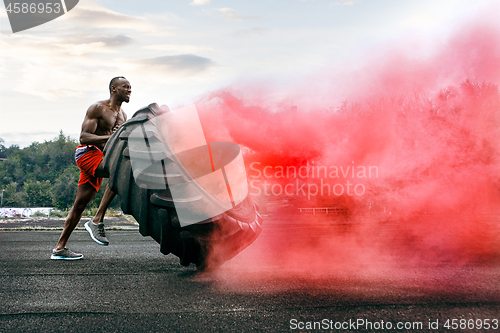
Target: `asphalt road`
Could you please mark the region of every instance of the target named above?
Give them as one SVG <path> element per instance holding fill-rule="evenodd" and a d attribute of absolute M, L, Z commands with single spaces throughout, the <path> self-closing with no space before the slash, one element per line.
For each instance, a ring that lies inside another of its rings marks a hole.
<path fill-rule="evenodd" d="M 100 246 L 91 241 L 85 231 L 75 231 L 70 240 L 69 248 L 84 253 L 84 260 L 70 262 L 49 260 L 50 252 L 61 231 L 0 231 L 0 332 L 245 332 L 258 331 L 285 332 L 289 331 L 342 332 L 382 331 L 390 323 L 395 332 L 446 331 L 444 325 L 448 319 L 456 319 L 457 329 L 449 331 L 485 331 L 460 327 L 460 320 L 480 320 L 483 325 L 485 320 L 500 319 L 500 263 L 431 267 L 395 271 L 383 277 L 316 276 L 310 279 L 292 274 L 278 274 L 271 266 L 262 268 L 256 274 L 254 266 L 246 267 L 247 260 L 254 255 L 263 255 L 258 249 L 271 235 L 266 229 L 259 239 L 248 249 L 215 272 L 197 272 L 194 267 L 181 267 L 176 257 L 159 253 L 159 245 L 149 238 L 142 237 L 137 231 L 107 231 L 111 244 L 107 247 Z M 429 323 L 437 323 L 438 329 L 429 330 Z M 317 322 L 315 331 L 306 329 Z M 404 326 L 402 330 L 394 330 L 399 323 Z"/>
<path fill-rule="evenodd" d="M 11 231 L 30 230 L 62 230 L 66 218 L 44 217 L 16 217 L 6 218 L 4 217 L 0 219 L 0 230 L 6 231 L 11 230 Z M 112 217 L 106 216 L 106 228 L 116 230 L 138 230 L 139 226 L 137 222 L 122 215 L 119 217 Z M 83 217 L 77 227 L 76 230 L 85 230 L 84 224 L 91 219 L 87 217 Z"/>

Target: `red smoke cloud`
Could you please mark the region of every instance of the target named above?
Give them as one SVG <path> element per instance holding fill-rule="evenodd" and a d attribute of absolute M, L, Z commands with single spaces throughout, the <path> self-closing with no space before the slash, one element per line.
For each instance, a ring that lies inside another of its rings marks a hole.
<path fill-rule="evenodd" d="M 303 207 L 341 207 L 345 213 L 331 219 L 320 216 L 290 215 L 286 209 L 269 217 L 263 233 L 254 245 L 225 265 L 253 270 L 275 270 L 307 275 L 342 274 L 360 269 L 369 275 L 372 262 L 387 262 L 391 266 L 410 263 L 421 264 L 463 263 L 498 259 L 500 255 L 500 236 L 498 220 L 500 209 L 500 38 L 499 27 L 471 23 L 425 58 L 412 56 L 409 52 L 388 47 L 352 72 L 320 73 L 305 79 L 291 88 L 287 97 L 277 102 L 272 92 L 279 89 L 269 84 L 259 84 L 225 88 L 202 96 L 197 105 L 208 141 L 232 141 L 244 147 L 249 180 L 261 185 L 263 181 L 269 181 L 268 203 L 285 198 L 284 194 L 277 196 L 272 193 L 272 183 L 276 193 L 290 183 L 290 192 L 302 184 L 331 185 L 344 184 L 343 195 L 328 194 L 309 196 L 295 195 L 297 205 Z M 308 166 L 324 166 L 332 173 L 337 168 L 338 177 L 277 177 L 275 172 L 293 166 L 297 168 Z M 363 195 L 347 195 L 345 185 L 349 179 L 353 185 L 359 184 L 358 193 L 364 188 Z M 359 178 L 356 172 L 376 166 L 377 176 Z M 341 172 L 355 166 L 355 177 L 349 172 L 344 178 Z M 298 108 L 296 113 L 291 110 L 291 97 Z M 262 172 L 267 165 L 270 177 L 266 178 Z M 257 190 L 251 187 L 250 191 L 253 195 Z"/>

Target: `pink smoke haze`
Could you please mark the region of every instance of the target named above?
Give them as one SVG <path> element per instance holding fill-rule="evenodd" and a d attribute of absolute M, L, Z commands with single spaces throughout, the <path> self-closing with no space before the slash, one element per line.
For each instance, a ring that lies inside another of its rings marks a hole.
<path fill-rule="evenodd" d="M 303 196 L 296 201 L 299 207 L 342 207 L 343 213 L 332 217 L 292 214 L 284 209 L 265 217 L 264 231 L 255 243 L 221 268 L 219 275 L 246 280 L 252 273 L 265 272 L 276 276 L 323 277 L 339 278 L 350 276 L 369 279 L 386 274 L 393 268 L 422 267 L 492 262 L 500 260 L 500 92 L 500 30 L 497 25 L 473 22 L 462 28 L 447 41 L 442 41 L 424 56 L 417 57 L 418 49 L 409 50 L 387 45 L 370 53 L 362 65 L 346 64 L 351 70 L 330 70 L 312 75 L 287 86 L 287 95 L 277 99 L 275 92 L 284 88 L 260 82 L 236 85 L 202 96 L 197 105 L 208 141 L 232 141 L 243 147 L 249 180 L 265 181 L 265 177 L 251 168 L 251 163 L 262 172 L 264 167 L 310 166 L 377 167 L 378 175 L 364 178 L 356 177 L 322 178 L 328 185 L 345 184 L 346 180 L 364 185 L 364 195 L 315 195 L 308 199 Z M 321 178 L 273 178 L 269 182 L 284 185 L 293 182 L 319 184 Z M 282 200 L 284 196 L 271 196 L 266 201 Z M 292 101 L 299 111 L 291 112 Z"/>

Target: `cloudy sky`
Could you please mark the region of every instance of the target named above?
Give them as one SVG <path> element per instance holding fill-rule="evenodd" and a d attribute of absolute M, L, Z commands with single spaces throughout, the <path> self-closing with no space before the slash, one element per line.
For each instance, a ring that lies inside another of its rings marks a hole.
<path fill-rule="evenodd" d="M 401 39 L 405 36 L 418 36 L 424 40 L 444 38 L 458 25 L 497 0 L 197 0 L 80 0 L 79 4 L 65 15 L 43 25 L 13 34 L 10 27 L 4 5 L 0 9 L 0 137 L 4 139 L 7 146 L 17 144 L 23 147 L 34 141 L 52 140 L 61 130 L 74 138 L 78 137 L 82 121 L 89 104 L 109 97 L 107 85 L 113 76 L 124 75 L 131 81 L 133 91 L 130 103 L 122 107 L 130 117 L 138 108 L 153 102 L 174 106 L 191 102 L 204 93 L 240 82 L 271 81 L 279 86 L 309 73 L 341 65 L 345 59 L 355 58 L 375 45 Z"/>

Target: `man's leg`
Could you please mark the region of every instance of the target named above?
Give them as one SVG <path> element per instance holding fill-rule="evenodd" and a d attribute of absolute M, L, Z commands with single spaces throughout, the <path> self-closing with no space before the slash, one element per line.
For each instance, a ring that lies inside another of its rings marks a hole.
<path fill-rule="evenodd" d="M 99 206 L 98 210 L 93 220 L 94 223 L 97 224 L 101 222 L 103 222 L 105 213 L 107 209 L 116 195 L 116 193 L 110 190 L 109 186 L 107 185 L 102 199 Z"/>
<path fill-rule="evenodd" d="M 106 211 L 109 206 L 116 195 L 116 193 L 111 190 L 107 184 L 104 194 L 102 198 L 97 212 L 93 219 L 85 224 L 85 228 L 89 233 L 94 241 L 101 245 L 108 245 L 109 243 L 108 239 L 106 238 L 104 226 L 103 222 Z M 104 159 L 98 166 L 95 171 L 95 177 L 109 177 L 109 175 L 104 169 Z"/>
<path fill-rule="evenodd" d="M 116 194 L 112 191 L 106 185 L 106 189 L 102 199 L 95 217 L 86 223 L 85 222 L 85 227 L 91 236 L 94 241 L 101 245 L 108 245 L 109 241 L 106 237 L 103 221 L 105 213 L 109 205 L 112 201 Z"/>
<path fill-rule="evenodd" d="M 88 204 L 95 196 L 97 192 L 95 190 L 93 186 L 88 183 L 84 183 L 78 187 L 74 204 L 69 213 L 66 219 L 64 227 L 57 244 L 54 250 L 61 250 L 65 248 L 69 238 L 72 232 L 80 221 L 82 215 Z"/>
<path fill-rule="evenodd" d="M 103 222 L 106 210 L 109 206 L 116 195 L 116 193 L 111 190 L 108 185 L 107 185 L 102 199 L 99 206 L 98 210 L 93 220 L 97 224 Z M 104 170 L 104 159 L 98 166 L 94 174 L 98 177 L 109 177 L 109 173 Z"/>

